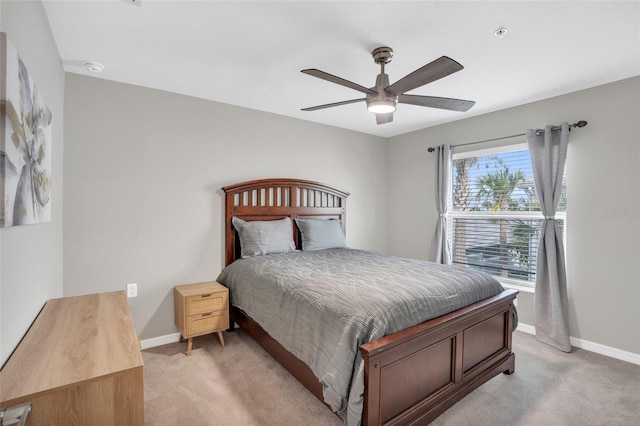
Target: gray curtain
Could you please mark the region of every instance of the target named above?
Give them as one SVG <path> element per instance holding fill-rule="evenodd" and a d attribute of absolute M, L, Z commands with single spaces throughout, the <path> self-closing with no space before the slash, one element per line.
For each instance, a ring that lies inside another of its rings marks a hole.
<path fill-rule="evenodd" d="M 438 263 L 447 264 L 451 264 L 451 251 L 448 243 L 447 234 L 447 220 L 446 216 L 447 210 L 447 199 L 450 185 L 452 164 L 452 153 L 450 144 L 436 146 L 435 202 L 436 209 L 438 213 L 438 219 L 436 225 L 436 229 L 432 240 L 429 260 Z"/>
<path fill-rule="evenodd" d="M 561 130 L 552 131 L 552 126 L 546 126 L 544 133 L 531 129 L 527 130 L 526 135 L 532 162 L 536 190 L 544 218 L 540 232 L 536 272 L 535 304 L 534 308 L 536 336 L 539 340 L 566 352 L 571 352 L 568 324 L 568 304 L 563 240 L 561 230 L 555 218 L 562 188 L 569 133 L 569 127 L 566 122 L 561 125 Z"/>

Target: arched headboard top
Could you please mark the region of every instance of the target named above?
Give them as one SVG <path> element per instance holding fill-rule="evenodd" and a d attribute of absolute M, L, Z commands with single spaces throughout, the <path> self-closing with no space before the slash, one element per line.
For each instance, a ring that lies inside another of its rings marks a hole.
<path fill-rule="evenodd" d="M 344 230 L 346 231 L 346 199 L 350 194 L 322 183 L 307 180 L 287 178 L 270 178 L 243 182 L 222 187 L 225 194 L 225 265 L 229 264 L 240 257 L 239 243 L 235 230 L 232 224 L 232 218 L 236 216 L 245 220 L 273 220 L 290 217 L 293 223 L 295 218 L 308 217 L 335 218 L 340 219 Z M 300 242 L 299 233 L 294 222 L 292 230 L 296 246 L 300 249 Z"/>
<path fill-rule="evenodd" d="M 291 187 L 304 188 L 310 190 L 315 190 L 332 194 L 339 197 L 345 198 L 351 195 L 347 192 L 342 191 L 325 184 L 313 181 L 307 180 L 288 178 L 269 178 L 267 179 L 261 179 L 242 182 L 222 187 L 223 191 L 227 194 L 232 193 L 238 193 L 246 191 L 253 190 L 260 188 Z"/>

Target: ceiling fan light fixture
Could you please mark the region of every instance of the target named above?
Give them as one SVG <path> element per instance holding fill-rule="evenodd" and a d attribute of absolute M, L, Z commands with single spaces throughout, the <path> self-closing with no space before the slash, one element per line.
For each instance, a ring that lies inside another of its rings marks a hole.
<path fill-rule="evenodd" d="M 367 107 L 370 112 L 376 113 L 390 113 L 396 111 L 396 102 L 392 100 L 372 100 L 367 103 Z"/>

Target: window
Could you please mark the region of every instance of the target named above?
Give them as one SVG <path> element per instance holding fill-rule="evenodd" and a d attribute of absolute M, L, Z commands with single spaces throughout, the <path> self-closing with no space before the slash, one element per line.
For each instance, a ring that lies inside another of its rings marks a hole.
<path fill-rule="evenodd" d="M 498 277 L 502 283 L 533 286 L 535 282 L 536 261 L 539 235 L 543 218 L 535 187 L 530 157 L 526 143 L 497 149 L 453 154 L 453 176 L 449 201 L 449 234 L 451 242 L 453 264 L 478 269 Z M 566 179 L 565 175 L 558 211 L 555 218 L 564 230 L 566 223 Z"/>

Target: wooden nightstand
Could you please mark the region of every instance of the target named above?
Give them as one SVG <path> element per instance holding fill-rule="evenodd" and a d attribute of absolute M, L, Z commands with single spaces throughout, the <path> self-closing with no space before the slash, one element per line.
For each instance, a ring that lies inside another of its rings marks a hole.
<path fill-rule="evenodd" d="M 217 282 L 205 282 L 194 284 L 174 286 L 174 305 L 175 323 L 181 332 L 180 343 L 184 338 L 188 339 L 187 356 L 191 355 L 193 337 L 217 332 L 221 345 L 225 345 L 222 331 L 229 327 L 228 299 L 228 289 Z"/>

